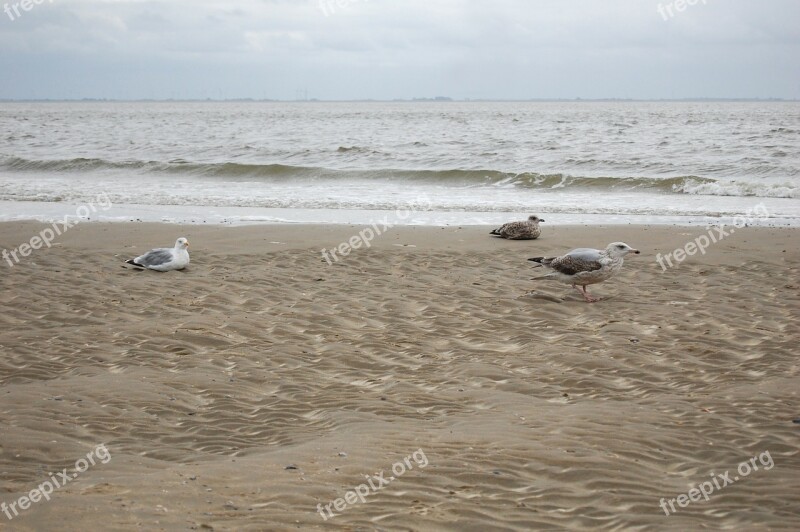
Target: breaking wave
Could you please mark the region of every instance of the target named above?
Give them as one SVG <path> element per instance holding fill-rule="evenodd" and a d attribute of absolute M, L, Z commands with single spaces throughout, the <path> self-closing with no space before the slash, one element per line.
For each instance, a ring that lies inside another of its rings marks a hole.
<path fill-rule="evenodd" d="M 172 175 L 228 181 L 246 182 L 347 180 L 424 183 L 472 187 L 501 187 L 552 190 L 562 189 L 617 190 L 637 190 L 679 194 L 722 196 L 746 196 L 784 198 L 800 198 L 800 187 L 793 184 L 757 183 L 741 181 L 729 181 L 698 176 L 658 177 L 633 176 L 629 177 L 611 177 L 579 176 L 556 173 L 551 174 L 530 172 L 514 173 L 490 170 L 437 169 L 433 170 L 383 169 L 336 169 L 278 164 L 254 164 L 229 162 L 213 163 L 195 163 L 182 160 L 162 161 L 111 161 L 93 158 L 79 158 L 56 160 L 30 160 L 11 156 L 0 161 L 0 170 L 11 173 L 22 172 L 34 172 L 63 175 L 92 172 L 125 175 Z"/>

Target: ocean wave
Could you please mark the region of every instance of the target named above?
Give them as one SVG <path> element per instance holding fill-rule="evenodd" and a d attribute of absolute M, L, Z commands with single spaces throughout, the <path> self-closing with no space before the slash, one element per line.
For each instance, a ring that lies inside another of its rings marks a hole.
<path fill-rule="evenodd" d="M 323 169 L 277 164 L 244 164 L 227 162 L 223 163 L 193 163 L 182 160 L 175 160 L 167 162 L 134 160 L 130 161 L 111 161 L 93 158 L 79 158 L 56 160 L 31 160 L 15 157 L 11 157 L 0 162 L 0 170 L 27 172 L 40 171 L 58 173 L 64 173 L 94 171 L 131 171 L 139 173 L 157 173 L 236 178 L 241 177 L 302 177 L 306 175 L 313 175 Z"/>
<path fill-rule="evenodd" d="M 675 186 L 675 192 L 693 195 L 732 196 L 745 196 L 779 198 L 800 198 L 800 187 L 789 184 L 755 184 L 738 181 L 726 182 L 714 180 L 702 182 L 690 179 Z"/>
<path fill-rule="evenodd" d="M 179 159 L 166 162 L 158 161 L 110 161 L 102 159 L 80 158 L 57 160 L 31 160 L 15 157 L 0 159 L 0 172 L 43 172 L 55 174 L 64 174 L 94 172 L 172 175 L 238 182 L 254 182 L 320 180 L 343 181 L 350 180 L 461 186 L 472 187 L 496 187 L 550 190 L 581 189 L 604 191 L 640 190 L 671 194 L 726 196 L 748 196 L 782 198 L 800 198 L 800 187 L 792 184 L 758 183 L 739 181 L 727 181 L 697 176 L 655 177 L 639 176 L 624 177 L 578 176 L 561 173 L 546 174 L 533 172 L 513 173 L 487 169 L 466 170 L 462 169 L 336 169 L 319 167 L 225 162 L 217 163 L 196 163 Z M 361 149 L 355 146 L 342 150 Z"/>

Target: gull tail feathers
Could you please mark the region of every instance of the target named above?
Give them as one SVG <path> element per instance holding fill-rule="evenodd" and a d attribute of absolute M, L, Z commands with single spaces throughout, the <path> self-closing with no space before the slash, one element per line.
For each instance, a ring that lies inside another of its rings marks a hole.
<path fill-rule="evenodd" d="M 529 258 L 528 261 L 531 261 L 537 263 L 533 266 L 535 267 L 543 266 L 547 266 L 554 260 L 553 258 L 541 257 L 535 257 L 533 258 Z"/>

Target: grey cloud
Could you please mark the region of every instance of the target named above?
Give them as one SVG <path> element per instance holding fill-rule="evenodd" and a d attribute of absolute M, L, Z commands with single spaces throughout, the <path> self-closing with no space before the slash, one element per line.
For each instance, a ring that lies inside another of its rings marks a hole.
<path fill-rule="evenodd" d="M 785 0 L 758 3 L 745 0 L 702 0 L 664 21 L 657 8 L 670 3 L 645 0 L 497 0 L 489 3 L 470 0 L 349 0 L 347 7 L 310 0 L 243 1 L 226 3 L 204 0 L 70 0 L 39 4 L 13 21 L 0 12 L 0 44 L 3 48 L 0 98 L 51 97 L 215 97 L 293 98 L 297 88 L 309 89 L 309 96 L 332 99 L 413 97 L 443 94 L 461 98 L 612 97 L 662 98 L 699 96 L 792 98 L 800 96 L 800 26 L 800 2 Z"/>

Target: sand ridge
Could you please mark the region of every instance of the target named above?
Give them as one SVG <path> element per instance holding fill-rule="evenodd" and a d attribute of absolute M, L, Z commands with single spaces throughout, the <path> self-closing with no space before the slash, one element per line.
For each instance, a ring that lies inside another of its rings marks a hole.
<path fill-rule="evenodd" d="M 549 226 L 539 240 L 511 242 L 489 237 L 487 228 L 394 228 L 367 248 L 329 266 L 319 253 L 358 232 L 355 226 L 182 227 L 154 224 L 83 224 L 69 231 L 54 245 L 3 271 L 0 322 L 0 501 L 12 501 L 101 442 L 113 456 L 11 521 L 0 525 L 14 529 L 110 530 L 212 528 L 218 530 L 358 529 L 413 530 L 648 529 L 795 529 L 800 523 L 798 508 L 797 399 L 798 231 L 749 228 L 665 273 L 654 260 L 656 251 L 671 251 L 699 233 L 691 228 L 640 226 L 594 228 Z M 592 288 L 604 301 L 589 305 L 567 285 L 529 281 L 537 273 L 525 259 L 622 239 L 643 252 L 627 260 L 620 276 Z M 658 501 L 686 492 L 690 487 L 763 451 L 770 451 L 775 468 L 754 473 L 703 502 L 695 502 L 667 518 Z M 430 461 L 326 522 L 315 510 L 318 503 L 326 504 L 419 448 Z M 133 253 L 172 242 L 179 235 L 191 239 L 192 264 L 186 272 L 134 272 L 121 265 Z M 0 224 L 0 247 L 22 242 L 40 224 Z"/>

